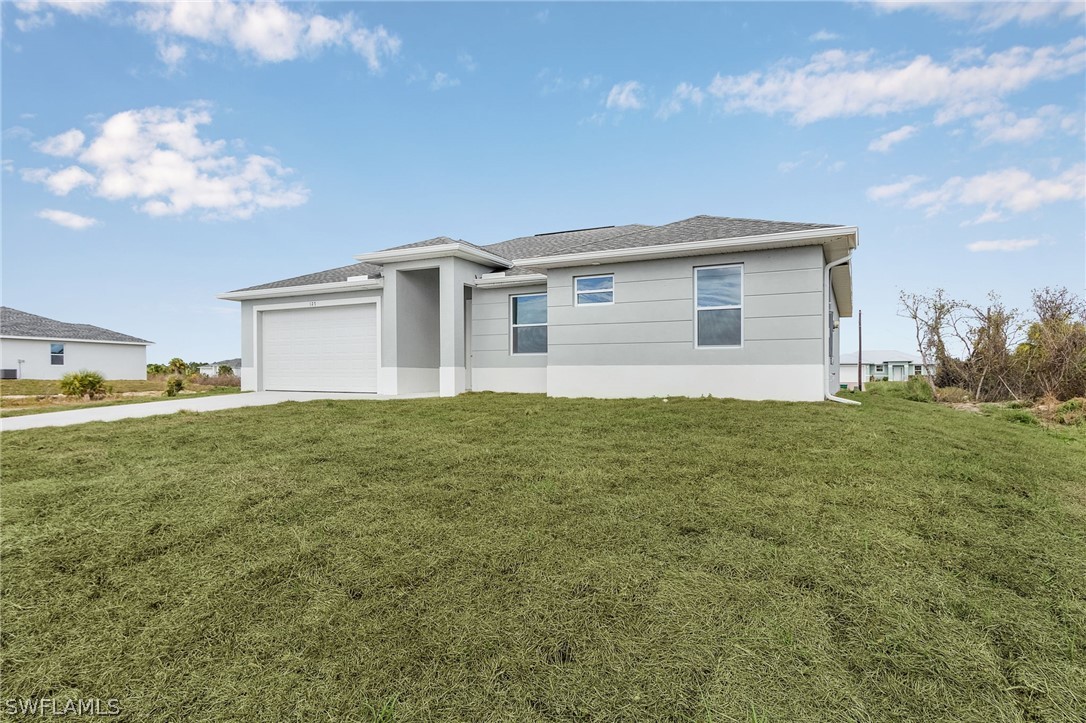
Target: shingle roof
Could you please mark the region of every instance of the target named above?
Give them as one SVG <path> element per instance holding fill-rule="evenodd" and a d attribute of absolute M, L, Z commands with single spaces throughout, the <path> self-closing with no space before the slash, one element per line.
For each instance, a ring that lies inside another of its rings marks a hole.
<path fill-rule="evenodd" d="M 382 267 L 364 262 L 280 280 L 235 290 L 235 292 L 288 287 L 313 285 L 346 281 L 349 277 L 364 276 L 378 277 L 382 275 Z"/>
<path fill-rule="evenodd" d="M 552 233 L 521 237 L 485 246 L 485 250 L 511 260 L 521 258 L 536 257 L 564 253 L 575 247 L 589 243 L 615 239 L 634 232 L 651 229 L 651 226 L 636 224 L 606 227 L 590 229 Z"/>
<path fill-rule="evenodd" d="M 611 250 L 721 239 L 736 238 L 768 234 L 836 227 L 838 224 L 787 222 L 699 215 L 691 218 L 610 238 L 595 239 L 565 251 L 572 253 Z"/>
<path fill-rule="evenodd" d="M 236 368 L 240 368 L 242 364 L 241 358 L 232 358 L 234 359 L 219 360 L 221 361 L 214 362 L 207 366 L 220 366 L 225 365 L 230 366 Z"/>
<path fill-rule="evenodd" d="M 716 239 L 734 238 L 783 232 L 837 227 L 837 224 L 785 222 L 700 215 L 658 227 L 634 224 L 567 231 L 520 237 L 484 246 L 442 236 L 391 248 L 383 251 L 400 250 L 452 244 L 461 244 L 485 251 L 509 260 L 532 258 L 568 253 L 610 250 Z M 382 276 L 382 267 L 367 262 L 351 265 L 236 290 L 245 291 L 320 284 L 345 281 L 352 276 Z M 515 267 L 506 271 L 507 275 L 543 273 L 539 270 Z"/>
<path fill-rule="evenodd" d="M 33 337 L 51 339 L 61 339 L 149 344 L 154 342 L 91 325 L 68 323 L 32 314 L 8 307 L 0 307 L 0 335 L 18 337 Z"/>

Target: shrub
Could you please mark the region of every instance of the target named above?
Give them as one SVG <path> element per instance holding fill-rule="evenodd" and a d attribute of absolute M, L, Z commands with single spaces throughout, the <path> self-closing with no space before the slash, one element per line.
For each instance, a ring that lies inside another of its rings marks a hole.
<path fill-rule="evenodd" d="M 1054 418 L 1057 423 L 1064 425 L 1074 426 L 1086 424 L 1086 398 L 1074 398 L 1065 402 L 1057 407 Z"/>
<path fill-rule="evenodd" d="M 204 377 L 199 384 L 217 387 L 240 387 L 241 381 L 239 377 L 233 374 L 225 375 L 219 375 L 211 377 Z"/>
<path fill-rule="evenodd" d="M 933 402 L 935 399 L 931 386 L 927 380 L 920 376 L 912 376 L 903 384 L 903 397 L 908 400 L 920 402 Z"/>
<path fill-rule="evenodd" d="M 219 365 L 217 370 L 217 374 L 219 377 L 228 376 L 235 376 L 234 371 L 232 367 L 228 365 Z"/>
<path fill-rule="evenodd" d="M 1023 409 L 1009 409 L 1004 412 L 1004 418 L 1011 422 L 1029 425 L 1035 425 L 1039 424 L 1038 418 L 1030 411 Z"/>
<path fill-rule="evenodd" d="M 81 370 L 66 374 L 60 381 L 59 385 L 62 393 L 68 396 L 85 397 L 89 399 L 95 399 L 105 396 L 108 390 L 103 375 L 98 372 L 87 370 Z"/>
<path fill-rule="evenodd" d="M 946 387 L 937 389 L 936 396 L 937 401 L 945 403 L 964 403 L 970 401 L 970 396 L 967 391 L 959 387 Z"/>
<path fill-rule="evenodd" d="M 176 396 L 184 387 L 184 379 L 179 376 L 171 376 L 167 381 L 166 389 L 165 392 L 167 396 L 172 397 Z"/>
<path fill-rule="evenodd" d="M 155 363 L 149 363 L 147 366 L 147 372 L 148 376 L 159 375 L 164 375 L 169 372 L 169 368 L 167 365 Z"/>

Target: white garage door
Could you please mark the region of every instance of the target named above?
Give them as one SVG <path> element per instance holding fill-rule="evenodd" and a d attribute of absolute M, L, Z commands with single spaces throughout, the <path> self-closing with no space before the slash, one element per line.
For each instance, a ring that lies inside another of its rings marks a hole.
<path fill-rule="evenodd" d="M 273 391 L 376 392 L 378 371 L 376 304 L 367 303 L 346 305 L 263 311 L 261 315 L 262 333 L 262 352 L 261 356 L 263 389 Z"/>

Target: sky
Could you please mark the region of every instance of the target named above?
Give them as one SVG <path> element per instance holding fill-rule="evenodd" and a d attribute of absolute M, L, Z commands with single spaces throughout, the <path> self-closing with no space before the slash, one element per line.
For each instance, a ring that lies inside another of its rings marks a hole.
<path fill-rule="evenodd" d="M 390 3 L 75 3 L 38 1 L 3 3 L 0 78 L 3 304 L 51 318 L 100 326 L 152 340 L 147 361 L 226 359 L 240 353 L 239 303 L 215 299 L 217 293 L 352 263 L 354 254 L 444 235 L 483 245 L 534 233 L 607 225 L 667 223 L 699 214 L 856 225 L 861 239 L 853 264 L 855 308 L 864 310 L 864 347 L 908 350 L 914 347 L 912 324 L 900 314 L 898 294 L 945 288 L 950 295 L 979 302 L 994 290 L 1012 307 L 1028 307 L 1031 289 L 1062 285 L 1081 293 L 1086 285 L 1086 22 L 1083 3 Z M 856 318 L 843 320 L 842 350 L 856 349 Z"/>

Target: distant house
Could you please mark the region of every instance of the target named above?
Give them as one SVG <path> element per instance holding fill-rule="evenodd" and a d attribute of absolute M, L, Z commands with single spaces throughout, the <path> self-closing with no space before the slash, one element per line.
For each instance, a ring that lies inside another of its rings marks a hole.
<path fill-rule="evenodd" d="M 862 380 L 865 382 L 873 380 L 882 381 L 904 381 L 913 376 L 925 376 L 933 373 L 931 365 L 926 369 L 920 356 L 914 353 L 909 353 L 896 350 L 863 350 L 862 355 Z M 851 388 L 856 386 L 861 371 L 858 367 L 858 351 L 841 355 L 840 384 L 846 384 Z"/>
<path fill-rule="evenodd" d="M 146 379 L 146 347 L 153 342 L 92 325 L 63 322 L 32 314 L 8 307 L 0 307 L 0 366 L 2 378 L 58 379 L 70 372 L 85 369 L 99 372 L 108 379 L 125 380 Z"/>
<path fill-rule="evenodd" d="M 200 366 L 198 371 L 202 374 L 209 376 L 217 376 L 220 366 L 230 366 L 234 375 L 239 375 L 241 367 L 241 357 L 218 361 L 213 363 Z"/>

